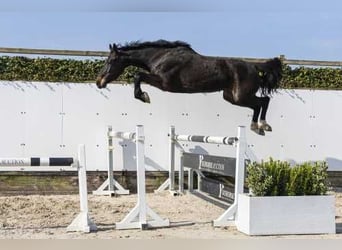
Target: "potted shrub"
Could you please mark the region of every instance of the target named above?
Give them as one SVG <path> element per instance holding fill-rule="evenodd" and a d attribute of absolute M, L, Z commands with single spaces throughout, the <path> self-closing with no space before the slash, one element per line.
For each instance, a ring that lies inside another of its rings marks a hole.
<path fill-rule="evenodd" d="M 265 162 L 249 164 L 247 168 L 247 184 L 250 190 L 250 194 L 240 194 L 238 197 L 238 208 L 236 225 L 238 230 L 249 235 L 302 234 L 322 234 L 335 233 L 335 199 L 334 195 L 328 195 L 327 166 L 326 162 L 305 163 L 292 167 L 286 162 L 271 160 Z"/>

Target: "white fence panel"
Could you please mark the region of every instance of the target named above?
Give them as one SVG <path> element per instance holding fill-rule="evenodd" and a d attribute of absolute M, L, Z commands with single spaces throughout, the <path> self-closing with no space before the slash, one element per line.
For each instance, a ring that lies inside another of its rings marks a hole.
<path fill-rule="evenodd" d="M 88 170 L 107 170 L 107 126 L 112 125 L 114 131 L 134 131 L 135 126 L 139 124 L 144 125 L 146 138 L 145 161 L 148 170 L 166 170 L 168 166 L 168 136 L 169 126 L 174 125 L 177 133 L 219 136 L 236 136 L 238 125 L 247 126 L 247 142 L 259 159 L 273 158 L 293 161 L 328 160 L 330 170 L 342 170 L 342 161 L 339 142 L 342 138 L 341 123 L 342 91 L 283 90 L 273 96 L 269 108 L 267 119 L 273 128 L 273 132 L 267 133 L 264 137 L 257 135 L 249 130 L 252 110 L 235 106 L 223 100 L 222 92 L 205 94 L 182 94 L 168 93 L 146 85 L 142 86 L 143 91 L 148 92 L 151 99 L 151 104 L 145 104 L 134 98 L 132 85 L 110 84 L 107 89 L 98 90 L 95 84 L 14 82 L 1 81 L 0 86 L 0 115 L 2 119 L 0 134 L 1 141 L 0 148 L 2 157 L 17 157 L 67 155 L 75 149 L 80 142 L 87 145 Z M 135 147 L 130 141 L 115 140 L 114 170 L 135 170 Z M 189 143 L 182 144 L 187 151 L 220 155 L 234 156 L 234 149 L 230 147 Z"/>

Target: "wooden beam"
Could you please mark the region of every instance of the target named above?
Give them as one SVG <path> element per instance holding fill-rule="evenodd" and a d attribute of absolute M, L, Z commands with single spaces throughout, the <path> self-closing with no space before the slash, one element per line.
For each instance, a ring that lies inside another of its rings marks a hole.
<path fill-rule="evenodd" d="M 104 51 L 92 51 L 70 50 L 62 50 L 40 49 L 16 48 L 0 47 L 0 53 L 11 54 L 20 54 L 43 55 L 49 55 L 70 56 L 74 56 L 95 57 L 107 57 L 110 52 Z M 333 61 L 311 60 L 300 60 L 286 59 L 283 55 L 279 56 L 281 57 L 284 63 L 290 65 L 309 66 L 338 67 L 342 67 L 342 61 Z M 221 57 L 226 58 L 241 59 L 246 61 L 251 62 L 257 63 L 264 62 L 270 58 L 254 58 L 232 57 Z"/>
<path fill-rule="evenodd" d="M 22 54 L 43 55 L 50 55 L 71 56 L 84 56 L 88 57 L 92 56 L 99 57 L 107 57 L 109 53 L 110 52 L 98 51 L 90 51 L 70 50 L 61 50 L 41 49 L 36 49 L 16 48 L 0 48 L 0 53 L 18 54 Z"/>

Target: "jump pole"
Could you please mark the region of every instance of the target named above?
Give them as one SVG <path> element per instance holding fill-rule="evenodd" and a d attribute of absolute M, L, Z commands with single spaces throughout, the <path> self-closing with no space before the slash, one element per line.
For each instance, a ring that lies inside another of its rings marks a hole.
<path fill-rule="evenodd" d="M 136 147 L 136 154 L 137 176 L 137 184 L 138 198 L 136 206 L 130 211 L 122 221 L 116 224 L 116 229 L 136 229 L 134 228 L 146 229 L 156 227 L 166 227 L 170 224 L 168 219 L 163 219 L 148 206 L 146 202 L 145 180 L 144 145 L 145 138 L 144 135 L 144 129 L 142 125 L 138 125 L 136 128 L 136 132 L 134 133 L 117 132 L 114 137 L 125 139 L 130 139 L 135 141 Z M 152 218 L 152 220 L 148 220 L 148 216 Z"/>

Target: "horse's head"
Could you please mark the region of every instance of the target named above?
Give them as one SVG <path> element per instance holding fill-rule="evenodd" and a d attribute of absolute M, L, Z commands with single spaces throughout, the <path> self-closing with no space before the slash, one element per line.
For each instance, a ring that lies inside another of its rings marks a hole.
<path fill-rule="evenodd" d="M 269 60 L 264 63 L 260 64 L 257 68 L 259 68 L 259 76 L 260 76 L 262 80 L 260 84 L 261 84 L 261 88 L 262 92 L 263 95 L 270 94 L 276 91 L 280 86 L 280 82 L 282 78 L 282 72 L 283 74 L 282 64 L 281 60 L 278 58 L 274 58 Z"/>
<path fill-rule="evenodd" d="M 110 53 L 108 57 L 104 66 L 100 72 L 96 80 L 97 87 L 100 88 L 105 88 L 109 82 L 116 80 L 122 73 L 124 70 L 126 66 L 123 59 L 124 52 L 120 51 L 116 45 L 116 44 L 110 45 L 112 44 L 109 45 Z"/>
<path fill-rule="evenodd" d="M 282 79 L 283 69 L 282 63 L 280 59 L 276 57 L 268 61 L 269 65 L 270 68 L 274 78 L 275 78 L 274 81 L 278 82 Z"/>

